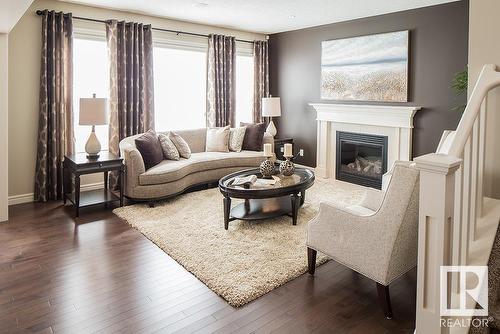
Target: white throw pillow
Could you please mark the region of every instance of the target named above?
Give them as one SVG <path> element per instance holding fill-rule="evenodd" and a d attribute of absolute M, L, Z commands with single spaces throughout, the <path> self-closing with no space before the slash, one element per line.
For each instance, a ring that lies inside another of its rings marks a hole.
<path fill-rule="evenodd" d="M 207 129 L 206 146 L 206 152 L 229 152 L 229 142 L 230 128 L 231 127 L 227 126 L 222 128 L 211 128 Z"/>
<path fill-rule="evenodd" d="M 169 160 L 178 160 L 180 159 L 180 155 L 176 147 L 169 137 L 168 136 L 164 134 L 160 134 L 158 137 L 162 148 L 163 153 L 165 158 Z"/>
<path fill-rule="evenodd" d="M 237 152 L 241 152 L 244 138 L 246 130 L 246 127 L 238 127 L 236 128 L 232 128 L 230 129 L 229 142 L 229 150 L 232 151 Z"/>

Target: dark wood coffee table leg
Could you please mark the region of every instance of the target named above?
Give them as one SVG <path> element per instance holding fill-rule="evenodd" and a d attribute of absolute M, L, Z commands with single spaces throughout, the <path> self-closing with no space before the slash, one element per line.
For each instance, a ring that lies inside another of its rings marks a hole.
<path fill-rule="evenodd" d="M 295 225 L 297 224 L 297 220 L 298 210 L 300 206 L 300 198 L 298 194 L 293 194 L 289 197 L 291 197 L 292 215 L 292 219 L 293 225 Z"/>
<path fill-rule="evenodd" d="M 305 193 L 306 193 L 304 189 L 302 192 L 301 190 L 300 202 L 301 207 L 304 203 L 305 201 Z"/>
<path fill-rule="evenodd" d="M 229 197 L 225 197 L 223 198 L 224 210 L 224 226 L 225 230 L 228 230 L 229 220 L 230 216 L 231 204 L 231 198 Z"/>

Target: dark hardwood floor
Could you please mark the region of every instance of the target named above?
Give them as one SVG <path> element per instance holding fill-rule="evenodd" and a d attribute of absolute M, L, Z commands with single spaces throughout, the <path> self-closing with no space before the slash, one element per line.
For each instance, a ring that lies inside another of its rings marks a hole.
<path fill-rule="evenodd" d="M 391 286 L 394 320 L 386 320 L 378 303 L 375 283 L 332 261 L 318 268 L 314 277 L 305 274 L 249 304 L 237 309 L 229 305 L 142 235 L 101 206 L 81 210 L 81 217 L 74 220 L 72 207 L 63 207 L 61 203 L 25 204 L 10 208 L 10 222 L 0 224 L 0 333 L 23 332 L 52 333 L 139 333 L 160 332 L 241 333 L 412 333 L 414 328 L 415 300 L 415 272 L 411 272 Z"/>

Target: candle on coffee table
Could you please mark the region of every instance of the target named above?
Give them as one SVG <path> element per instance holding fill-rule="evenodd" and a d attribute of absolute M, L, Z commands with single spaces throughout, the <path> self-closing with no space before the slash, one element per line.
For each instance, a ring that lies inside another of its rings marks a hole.
<path fill-rule="evenodd" d="M 292 144 L 288 143 L 284 144 L 284 157 L 292 157 L 293 155 L 292 148 Z"/>
<path fill-rule="evenodd" d="M 272 145 L 270 143 L 266 143 L 265 145 L 264 143 L 264 156 L 267 157 L 271 157 L 272 155 Z"/>

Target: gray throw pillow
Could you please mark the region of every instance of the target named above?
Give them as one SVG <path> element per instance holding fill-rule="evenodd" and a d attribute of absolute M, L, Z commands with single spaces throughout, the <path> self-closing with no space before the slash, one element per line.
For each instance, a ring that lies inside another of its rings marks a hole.
<path fill-rule="evenodd" d="M 170 140 L 171 140 L 177 149 L 179 153 L 180 157 L 184 158 L 189 159 L 191 155 L 191 151 L 189 146 L 187 142 L 178 134 L 174 132 L 170 132 L 169 135 Z"/>
<path fill-rule="evenodd" d="M 230 126 L 218 128 L 211 128 L 207 129 L 206 144 L 206 152 L 229 152 L 229 144 Z"/>
<path fill-rule="evenodd" d="M 180 159 L 180 155 L 176 147 L 169 137 L 168 136 L 164 134 L 160 134 L 158 137 L 162 148 L 164 157 L 169 160 L 178 160 Z"/>
<path fill-rule="evenodd" d="M 239 126 L 245 126 L 246 128 L 242 148 L 243 150 L 258 151 L 263 151 L 263 138 L 266 128 L 266 123 L 259 123 L 255 124 L 249 123 L 245 123 L 241 122 Z"/>
<path fill-rule="evenodd" d="M 157 135 L 154 130 L 150 130 L 139 137 L 135 139 L 136 148 L 139 150 L 143 159 L 146 170 L 160 163 L 164 158 L 162 149 Z"/>
<path fill-rule="evenodd" d="M 230 130 L 229 143 L 229 149 L 230 151 L 239 152 L 241 151 L 246 130 L 246 127 L 239 127 L 235 128 L 231 128 Z"/>

